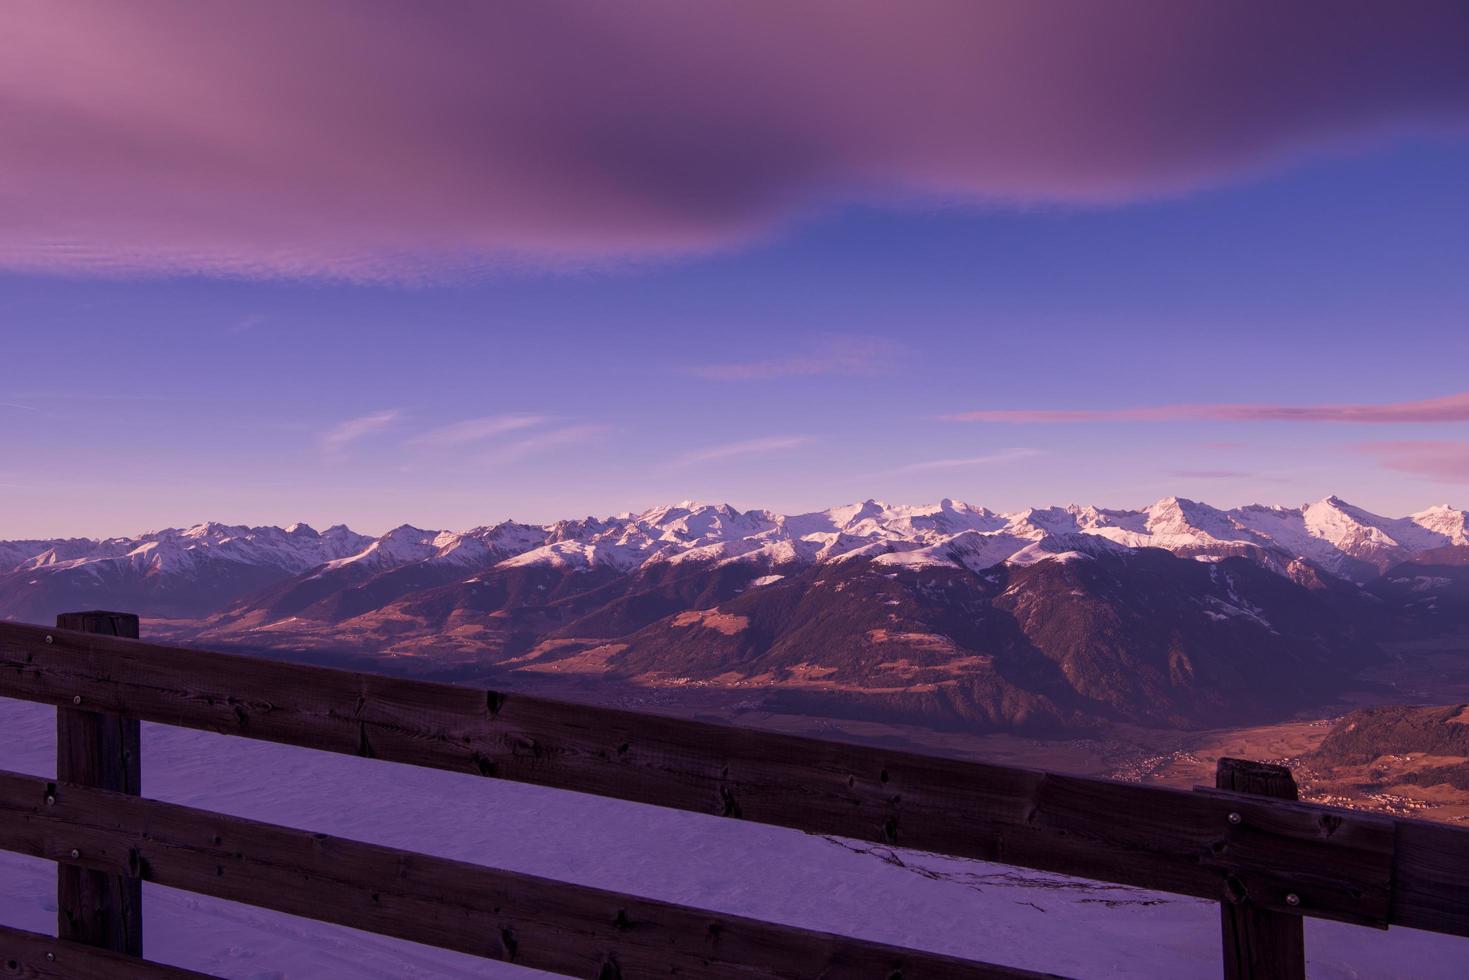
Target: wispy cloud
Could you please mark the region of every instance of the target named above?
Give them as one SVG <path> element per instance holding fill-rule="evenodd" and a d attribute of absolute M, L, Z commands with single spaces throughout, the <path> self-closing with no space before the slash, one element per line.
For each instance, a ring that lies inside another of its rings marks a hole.
<path fill-rule="evenodd" d="M 774 358 L 693 365 L 688 368 L 689 373 L 710 379 L 736 381 L 755 381 L 794 377 L 825 375 L 868 375 L 878 373 L 890 366 L 902 355 L 902 347 L 890 341 L 874 337 L 831 334 L 818 337 L 799 349 Z"/>
<path fill-rule="evenodd" d="M 676 466 L 684 466 L 733 458 L 751 456 L 796 449 L 810 442 L 809 436 L 773 436 L 715 445 L 689 452 L 679 457 L 672 464 Z"/>
<path fill-rule="evenodd" d="M 1207 420 L 1212 421 L 1275 421 L 1388 424 L 1403 423 L 1436 423 L 1469 421 L 1469 391 L 1433 399 L 1376 404 L 1335 404 L 1300 406 L 1260 403 L 1180 404 L 1120 409 L 1083 410 L 983 410 L 944 416 L 946 420 L 972 422 L 1046 423 Z"/>
<path fill-rule="evenodd" d="M 527 414 L 507 414 L 468 419 L 427 431 L 410 439 L 408 444 L 444 448 L 461 446 L 486 440 L 541 425 L 549 421 L 547 417 Z"/>
<path fill-rule="evenodd" d="M 403 416 L 399 410 L 382 410 L 342 422 L 323 433 L 320 438 L 322 446 L 329 454 L 343 451 L 353 442 L 388 428 L 394 424 Z"/>
<path fill-rule="evenodd" d="M 587 442 L 611 431 L 611 426 L 597 424 L 583 424 L 548 430 L 496 448 L 484 454 L 481 458 L 485 463 L 506 464 L 566 446 Z"/>
<path fill-rule="evenodd" d="M 0 408 L 11 410 L 21 411 L 29 413 L 36 413 L 40 410 L 35 407 L 17 403 L 5 402 L 0 402 Z"/>
<path fill-rule="evenodd" d="M 1031 448 L 1010 448 L 981 456 L 939 459 L 908 464 L 888 472 L 897 474 L 956 469 L 1001 464 L 1044 454 L 1042 450 Z"/>
<path fill-rule="evenodd" d="M 247 333 L 268 322 L 268 318 L 264 314 L 254 313 L 240 317 L 225 327 L 225 333 L 232 336 Z"/>
<path fill-rule="evenodd" d="M 1375 457 L 1379 465 L 1389 469 L 1418 475 L 1440 482 L 1469 484 L 1469 442 L 1444 440 L 1402 440 L 1398 441 L 1381 441 L 1358 444 L 1355 448 L 1359 451 Z"/>
<path fill-rule="evenodd" d="M 1174 477 L 1190 479 L 1240 479 L 1256 477 L 1258 475 L 1244 470 L 1218 469 L 1185 469 L 1168 470 L 1168 474 Z"/>

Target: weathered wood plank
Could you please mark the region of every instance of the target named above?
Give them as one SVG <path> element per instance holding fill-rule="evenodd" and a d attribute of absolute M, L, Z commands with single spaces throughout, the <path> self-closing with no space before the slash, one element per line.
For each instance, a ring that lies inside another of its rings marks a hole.
<path fill-rule="evenodd" d="M 669 974 L 690 978 L 925 978 L 1034 978 L 1041 974 L 738 917 L 373 845 L 81 786 L 51 783 L 37 777 L 0 772 L 0 847 L 111 873 L 132 872 L 160 884 L 531 967 L 585 977 L 626 978 Z"/>
<path fill-rule="evenodd" d="M 0 976 L 22 980 L 216 980 L 212 976 L 48 936 L 0 925 Z"/>
<path fill-rule="evenodd" d="M 1245 894 L 1236 900 L 1221 902 L 1221 926 L 1225 980 L 1305 980 L 1305 964 L 1303 920 L 1300 916 L 1259 909 Z M 1286 767 L 1221 757 L 1216 766 L 1216 789 L 1290 800 L 1298 800 L 1298 790 L 1291 771 Z"/>
<path fill-rule="evenodd" d="M 74 702 L 82 706 L 57 707 L 57 779 L 135 795 L 141 792 L 140 751 L 140 724 L 137 719 L 91 710 L 84 697 L 74 696 Z M 78 867 L 58 865 L 57 886 L 58 934 L 62 939 L 136 956 L 142 956 L 141 881 L 125 875 L 111 875 Z M 61 629 L 136 639 L 140 635 L 137 615 L 99 611 L 59 614 L 56 625 Z"/>
<path fill-rule="evenodd" d="M 1402 820 L 1396 822 L 1396 847 L 1391 910 L 1391 922 L 1416 929 L 1469 936 L 1469 830 L 1422 821 Z"/>
<path fill-rule="evenodd" d="M 1186 792 L 932 757 L 496 692 L 56 631 L 50 644 L 39 627 L 0 625 L 0 695 L 64 704 L 77 693 L 98 706 L 152 721 L 613 797 L 1220 900 L 1242 889 L 1258 907 L 1380 926 L 1386 924 L 1394 834 L 1392 821 L 1373 814 L 1209 792 Z M 1230 812 L 1242 813 L 1242 824 L 1228 822 Z"/>

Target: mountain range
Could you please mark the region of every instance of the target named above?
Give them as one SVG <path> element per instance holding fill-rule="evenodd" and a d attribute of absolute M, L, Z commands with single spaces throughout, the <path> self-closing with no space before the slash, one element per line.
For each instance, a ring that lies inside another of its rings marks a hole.
<path fill-rule="evenodd" d="M 206 645 L 350 655 L 399 672 L 482 671 L 741 693 L 772 709 L 982 729 L 1055 730 L 1103 719 L 1176 726 L 1275 716 L 1338 691 L 1355 671 L 1381 657 L 1381 641 L 1469 632 L 1469 514 L 1443 505 L 1401 518 L 1378 516 L 1333 496 L 1301 507 L 1247 506 L 1229 510 L 1171 496 L 1139 511 L 1070 506 L 1001 513 L 947 499 L 930 506 L 897 506 L 870 501 L 795 516 L 686 502 L 638 513 L 531 525 L 508 522 L 456 532 L 402 526 L 376 538 L 338 527 L 246 527 L 210 523 L 127 538 L 0 542 L 0 617 L 44 623 L 63 610 L 112 606 L 154 618 L 153 632 Z"/>

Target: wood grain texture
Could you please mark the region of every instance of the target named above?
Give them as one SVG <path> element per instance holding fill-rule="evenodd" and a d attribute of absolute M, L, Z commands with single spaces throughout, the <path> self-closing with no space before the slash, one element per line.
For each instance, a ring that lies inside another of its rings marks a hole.
<path fill-rule="evenodd" d="M 1431 900 L 1437 911 L 1420 915 L 1456 928 L 1464 911 L 1439 889 L 1394 889 L 1395 822 L 1379 815 L 1214 791 L 1189 792 L 938 758 L 511 694 L 57 631 L 49 645 L 38 627 L 0 624 L 0 694 L 63 705 L 78 693 L 100 707 L 151 721 L 576 791 L 1220 900 L 1244 893 L 1258 907 L 1383 927 L 1408 901 Z"/>
<path fill-rule="evenodd" d="M 1221 902 L 1221 926 L 1225 980 L 1306 980 L 1303 919 L 1298 915 L 1262 910 L 1245 896 L 1238 901 Z M 1292 774 L 1287 767 L 1221 757 L 1216 766 L 1216 789 L 1290 800 L 1298 800 L 1298 789 Z"/>
<path fill-rule="evenodd" d="M 136 639 L 140 637 L 140 619 L 136 614 L 99 610 L 57 614 L 56 628 L 74 631 Z"/>
<path fill-rule="evenodd" d="M 144 960 L 118 953 L 0 925 L 0 978 L 16 978 L 20 980 L 214 980 L 210 975 Z"/>
<path fill-rule="evenodd" d="M 78 706 L 57 707 L 57 778 L 62 780 L 135 795 L 141 793 L 140 726 L 138 719 L 91 710 L 85 697 Z M 141 882 L 134 878 L 64 865 L 58 867 L 57 886 L 58 935 L 64 939 L 135 956 L 143 955 Z M 136 639 L 139 635 L 139 617 L 130 614 L 93 611 L 58 615 L 57 627 L 75 631 Z"/>
<path fill-rule="evenodd" d="M 1416 929 L 1469 936 L 1469 830 L 1421 821 L 1402 820 L 1396 822 L 1396 843 L 1391 912 L 1391 922 Z"/>
<path fill-rule="evenodd" d="M 676 975 L 687 978 L 844 978 L 964 980 L 1040 977 L 1036 973 L 718 913 L 314 833 L 31 776 L 0 772 L 0 847 L 111 873 L 132 873 L 159 884 L 535 968 L 584 977 L 617 978 Z"/>

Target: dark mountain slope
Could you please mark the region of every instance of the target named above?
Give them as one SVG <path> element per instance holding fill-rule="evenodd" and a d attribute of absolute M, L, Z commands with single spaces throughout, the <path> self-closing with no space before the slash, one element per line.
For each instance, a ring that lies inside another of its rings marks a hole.
<path fill-rule="evenodd" d="M 1391 635 L 1400 638 L 1430 638 L 1448 635 L 1469 636 L 1469 547 L 1458 546 L 1432 550 L 1392 567 L 1380 578 L 1368 584 L 1368 592 L 1382 600 L 1391 617 Z"/>
<path fill-rule="evenodd" d="M 613 675 L 648 683 L 699 683 L 772 688 L 781 705 L 800 706 L 819 701 L 867 704 L 873 711 L 945 716 L 964 724 L 1059 724 L 1084 717 L 1104 717 L 1150 724 L 1193 725 L 1278 715 L 1339 690 L 1350 672 L 1376 655 L 1366 634 L 1315 592 L 1239 558 L 1205 564 L 1151 550 L 1002 566 L 980 573 L 942 566 L 907 568 L 857 559 L 807 570 L 709 608 L 684 610 L 600 648 Z"/>

